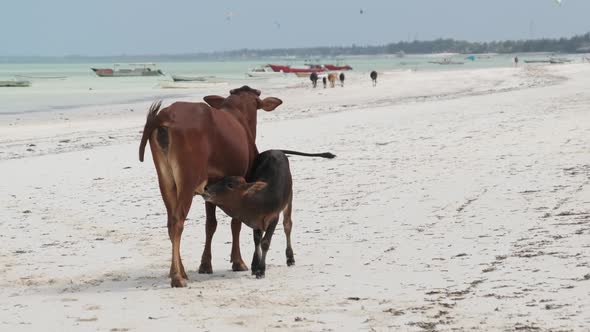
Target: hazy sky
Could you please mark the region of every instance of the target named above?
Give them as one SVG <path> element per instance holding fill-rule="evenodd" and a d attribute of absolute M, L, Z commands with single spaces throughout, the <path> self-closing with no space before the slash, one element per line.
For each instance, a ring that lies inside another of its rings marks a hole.
<path fill-rule="evenodd" d="M 442 37 L 475 41 L 569 36 L 590 31 L 590 0 L 564 0 L 561 7 L 553 0 L 276 0 L 74 0 L 2 0 L 0 27 L 0 55 L 68 55 L 169 54 L 249 48 L 259 48 L 380 44 L 413 39 L 427 40 Z M 229 13 L 235 14 L 229 19 L 225 16 Z"/>

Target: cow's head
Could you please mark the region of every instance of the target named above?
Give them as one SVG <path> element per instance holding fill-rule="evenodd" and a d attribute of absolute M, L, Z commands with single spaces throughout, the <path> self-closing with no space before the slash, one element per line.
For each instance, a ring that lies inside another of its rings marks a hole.
<path fill-rule="evenodd" d="M 230 94 L 227 98 L 215 95 L 212 95 L 204 97 L 204 101 L 212 107 L 219 109 L 238 109 L 245 118 L 254 138 L 256 137 L 257 113 L 258 108 L 269 112 L 274 110 L 277 107 L 282 104 L 282 100 L 274 97 L 269 97 L 262 99 L 259 97 L 261 93 L 259 90 L 251 88 L 248 86 L 243 86 L 240 88 L 231 90 Z"/>

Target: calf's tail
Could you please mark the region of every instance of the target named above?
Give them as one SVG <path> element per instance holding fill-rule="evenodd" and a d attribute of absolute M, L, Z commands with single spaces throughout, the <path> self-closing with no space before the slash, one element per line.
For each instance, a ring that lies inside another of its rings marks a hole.
<path fill-rule="evenodd" d="M 329 159 L 333 159 L 337 156 L 329 152 L 319 153 L 307 153 L 289 150 L 278 150 L 286 154 L 291 155 L 295 155 L 311 157 L 320 157 Z"/>
<path fill-rule="evenodd" d="M 158 112 L 161 106 L 162 101 L 160 100 L 155 102 L 151 105 L 147 115 L 146 123 L 144 127 L 139 149 L 139 159 L 142 163 L 144 159 L 145 148 L 148 140 L 151 134 L 160 124 L 157 118 Z"/>

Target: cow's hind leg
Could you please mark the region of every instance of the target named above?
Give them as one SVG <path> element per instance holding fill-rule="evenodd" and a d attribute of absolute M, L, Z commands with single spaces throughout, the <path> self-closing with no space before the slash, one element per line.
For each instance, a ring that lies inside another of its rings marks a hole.
<path fill-rule="evenodd" d="M 212 257 L 211 250 L 211 244 L 213 236 L 216 230 L 217 224 L 216 216 L 215 214 L 216 206 L 210 203 L 206 202 L 205 204 L 206 212 L 206 238 L 205 247 L 202 255 L 201 262 L 198 272 L 201 274 L 212 274 L 212 266 L 211 261 Z"/>
<path fill-rule="evenodd" d="M 247 271 L 248 269 L 247 265 L 246 265 L 241 256 L 240 247 L 240 234 L 242 222 L 238 219 L 233 218 L 231 222 L 232 238 L 232 248 L 231 253 L 232 271 Z"/>
<path fill-rule="evenodd" d="M 283 212 L 283 225 L 286 238 L 287 245 L 286 252 L 287 265 L 290 266 L 294 265 L 295 263 L 293 250 L 291 244 L 291 240 L 292 220 L 291 216 L 292 212 L 292 197 L 291 197 L 287 206 Z"/>
<path fill-rule="evenodd" d="M 168 220 L 168 231 L 171 242 L 174 246 L 173 234 L 174 234 L 173 230 L 174 226 L 177 222 L 178 219 L 173 216 L 174 215 L 169 215 Z M 185 269 L 181 259 L 179 265 L 180 274 L 182 278 L 188 280 L 188 277 L 185 270 Z M 175 274 L 176 273 L 174 269 L 174 263 L 172 263 L 170 268 L 169 277 L 172 278 Z"/>
<path fill-rule="evenodd" d="M 173 234 L 175 234 L 174 228 L 177 223 L 176 211 L 178 204 L 177 187 L 174 178 L 173 173 L 165 155 L 157 142 L 156 136 L 156 132 L 154 132 L 154 137 L 150 141 L 150 147 L 153 154 L 155 164 L 158 177 L 159 188 L 167 211 L 168 220 L 167 221 L 167 226 L 170 240 L 174 246 L 174 238 Z M 182 261 L 181 260 L 178 267 L 181 277 L 188 280 Z M 174 268 L 174 263 L 172 262 L 169 273 L 171 279 L 176 272 Z"/>
<path fill-rule="evenodd" d="M 265 275 L 266 264 L 265 263 L 266 256 L 269 249 L 272 237 L 277 224 L 279 219 L 278 215 L 269 225 L 261 242 L 260 243 L 260 247 L 262 250 L 258 264 L 256 273 L 256 278 L 263 278 Z"/>
<path fill-rule="evenodd" d="M 180 252 L 180 246 L 181 238 L 184 227 L 184 223 L 191 206 L 193 193 L 192 190 L 184 190 L 179 193 L 178 203 L 169 223 L 169 228 L 168 226 L 169 233 L 172 243 L 172 252 L 171 277 L 171 287 L 185 287 L 187 283 L 187 279 L 182 262 Z"/>

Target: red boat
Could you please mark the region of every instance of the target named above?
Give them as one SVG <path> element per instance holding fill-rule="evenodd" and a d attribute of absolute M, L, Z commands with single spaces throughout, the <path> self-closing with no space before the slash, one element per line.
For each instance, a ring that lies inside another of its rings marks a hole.
<path fill-rule="evenodd" d="M 287 72 L 287 69 L 288 71 L 290 67 L 289 66 L 281 65 L 268 64 L 269 67 L 275 72 Z"/>
<path fill-rule="evenodd" d="M 292 73 L 303 73 L 322 72 L 326 69 L 319 65 L 311 65 L 307 68 L 291 68 L 290 66 L 286 65 L 277 65 L 269 64 L 269 65 L 275 72 Z"/>
<path fill-rule="evenodd" d="M 341 71 L 352 70 L 352 67 L 348 65 L 340 66 L 329 64 L 325 64 L 324 66 L 327 70 L 334 71 Z"/>

